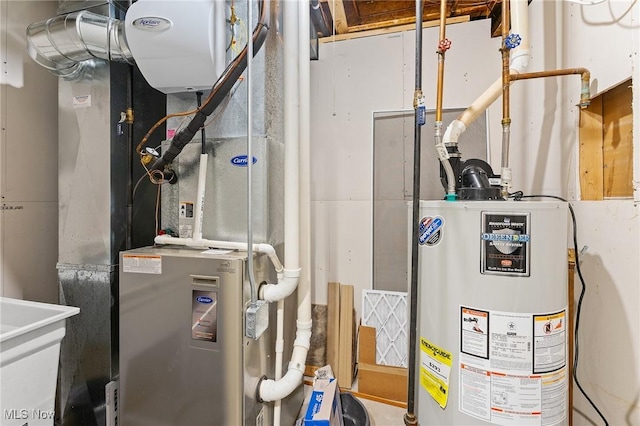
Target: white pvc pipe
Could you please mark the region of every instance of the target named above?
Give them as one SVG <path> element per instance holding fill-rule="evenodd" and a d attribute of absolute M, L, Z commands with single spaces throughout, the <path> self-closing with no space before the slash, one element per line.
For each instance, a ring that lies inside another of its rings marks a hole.
<path fill-rule="evenodd" d="M 283 2 L 284 14 L 283 18 L 284 42 L 284 115 L 285 119 L 284 128 L 284 219 L 285 226 L 284 233 L 285 252 L 284 257 L 284 263 L 289 269 L 299 269 L 299 147 L 298 141 L 299 107 L 298 72 L 298 49 L 297 40 L 299 36 L 298 32 L 296 11 L 299 1 L 293 1 Z"/>
<path fill-rule="evenodd" d="M 197 186 L 197 190 L 195 212 L 194 223 L 193 240 L 201 240 L 203 235 L 202 231 L 203 225 L 203 217 L 204 201 L 206 182 L 208 155 L 206 154 L 201 154 L 200 157 L 199 172 Z"/>
<path fill-rule="evenodd" d="M 193 238 L 179 238 L 168 235 L 159 235 L 155 237 L 154 242 L 161 245 L 176 245 L 194 248 L 213 248 L 243 251 L 247 249 L 247 242 L 234 242 L 213 240 L 203 239 L 197 240 Z M 253 244 L 253 250 L 259 253 L 263 253 L 267 255 L 271 261 L 275 269 L 278 273 L 282 273 L 283 269 L 283 266 L 279 259 L 273 246 L 263 243 L 259 243 L 257 244 Z"/>
<path fill-rule="evenodd" d="M 528 65 L 530 56 L 528 14 L 528 0 L 511 0 L 511 33 L 519 34 L 521 38 L 521 42 L 519 46 L 513 49 L 510 60 L 510 73 L 514 74 L 522 72 Z M 455 120 L 448 126 L 443 137 L 443 144 L 458 143 L 459 137 L 465 132 L 469 125 L 497 99 L 502 93 L 502 77 L 500 77 L 482 94 Z"/>
<path fill-rule="evenodd" d="M 284 299 L 277 301 L 276 329 L 275 356 L 275 367 L 274 380 L 277 381 L 282 378 L 284 343 L 284 306 L 285 302 Z M 274 404 L 274 411 L 273 426 L 280 426 L 281 420 L 281 409 L 282 401 L 277 399 Z"/>
<path fill-rule="evenodd" d="M 265 380 L 261 382 L 259 391 L 262 401 L 277 401 L 291 394 L 302 382 L 307 355 L 310 344 L 311 332 L 311 311 L 310 288 L 308 280 L 301 280 L 298 287 L 298 314 L 296 338 L 294 342 L 294 347 L 288 369 L 285 375 L 280 380 Z M 308 75 L 302 76 L 303 73 L 308 73 L 309 68 L 301 63 L 309 60 L 309 47 L 307 43 L 300 43 L 299 52 L 293 57 L 299 58 L 300 64 L 292 63 L 286 59 L 291 52 L 286 49 L 296 43 L 298 39 L 306 38 L 310 30 L 308 2 L 285 2 L 285 14 L 284 18 L 285 32 L 285 116 L 287 121 L 292 117 L 287 114 L 286 107 L 288 103 L 287 98 L 293 87 L 286 89 L 290 85 L 297 84 L 297 79 L 290 78 L 297 70 L 302 83 L 307 79 Z M 300 139 L 300 145 L 309 144 L 308 129 L 302 129 L 294 132 L 295 123 L 285 123 L 285 183 L 286 181 L 287 161 L 299 161 L 298 156 L 287 160 L 287 145 L 296 143 L 296 139 Z M 288 263 L 289 259 L 299 261 L 299 241 L 295 243 L 296 253 L 286 253 L 291 247 L 286 245 L 288 240 L 285 232 L 285 265 L 291 265 L 296 267 L 284 271 L 285 275 L 289 272 L 299 273 L 298 263 L 292 264 Z M 308 115 L 309 111 L 308 105 L 309 97 L 301 90 L 296 99 L 301 103 L 300 114 Z M 285 202 L 285 216 L 288 209 L 299 211 L 300 200 L 296 196 L 295 205 L 289 205 Z M 296 186 L 290 189 L 296 194 L 308 192 L 308 188 L 300 189 L 296 178 Z M 299 233 L 299 218 L 296 214 L 295 224 L 297 224 L 295 239 L 306 237 Z M 300 124 L 308 123 L 308 117 L 300 118 Z M 292 28 L 297 20 L 299 31 L 295 32 Z M 286 44 L 287 38 L 292 38 L 291 45 Z M 309 181 L 301 181 L 307 185 Z M 288 197 L 285 191 L 285 199 Z"/>
<path fill-rule="evenodd" d="M 303 6 L 307 3 L 303 1 L 299 9 L 299 18 L 300 32 L 298 37 L 299 51 L 299 95 L 300 103 L 299 130 L 299 159 L 300 181 L 299 185 L 300 195 L 300 263 L 301 273 L 298 286 L 299 305 L 298 320 L 311 322 L 311 304 L 310 299 L 311 287 L 310 283 L 311 277 L 311 238 L 310 233 L 311 219 L 311 203 L 310 188 L 311 184 L 310 137 L 310 62 L 310 44 L 309 39 L 310 17 L 309 8 Z M 304 299 L 308 296 L 308 300 Z"/>
<path fill-rule="evenodd" d="M 297 63 L 298 53 L 297 43 L 298 31 L 296 24 L 298 1 L 294 2 L 283 2 L 284 60 L 284 114 L 285 118 L 284 139 L 285 150 L 284 169 L 284 219 L 285 227 L 284 234 L 285 250 L 284 257 L 287 268 L 293 267 L 299 271 L 299 187 L 299 171 L 298 156 L 299 148 L 297 139 L 298 127 L 298 100 L 299 96 Z M 277 286 L 264 289 L 265 300 L 279 298 L 284 294 L 293 292 L 298 284 L 298 280 L 289 281 L 286 289 L 279 277 Z M 276 350 L 284 335 L 284 310 L 277 310 Z M 274 426 L 280 426 L 281 414 L 281 398 L 274 399 Z M 273 383 L 282 383 L 282 356 L 276 362 L 276 369 L 280 368 L 280 375 L 275 375 Z M 261 384 L 261 398 L 263 398 Z M 274 292 L 281 293 L 276 296 Z"/>

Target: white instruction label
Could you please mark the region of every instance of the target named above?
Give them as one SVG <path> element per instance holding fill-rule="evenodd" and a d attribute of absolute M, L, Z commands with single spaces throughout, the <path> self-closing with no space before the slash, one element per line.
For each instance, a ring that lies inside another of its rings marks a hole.
<path fill-rule="evenodd" d="M 493 311 L 461 306 L 460 328 L 461 338 L 459 372 L 459 410 L 463 413 L 495 424 L 512 426 L 529 425 L 541 426 L 557 424 L 566 418 L 567 410 L 566 333 L 566 309 L 560 312 L 537 314 Z M 484 350 L 486 341 L 488 352 Z"/>
<path fill-rule="evenodd" d="M 463 353 L 489 359 L 489 347 L 488 324 L 489 312 L 485 311 L 461 308 L 461 331 L 462 335 L 461 340 L 461 350 Z"/>
<path fill-rule="evenodd" d="M 192 238 L 193 236 L 193 229 L 192 225 L 186 224 L 182 224 L 180 225 L 179 226 L 179 237 L 182 238 Z"/>
<path fill-rule="evenodd" d="M 72 102 L 73 109 L 74 108 L 86 108 L 91 107 L 91 95 L 83 95 L 79 96 L 74 96 Z"/>
<path fill-rule="evenodd" d="M 565 310 L 557 313 L 548 315 L 534 315 L 534 351 L 535 355 L 534 360 L 534 373 L 544 373 L 557 370 L 565 366 L 566 362 L 566 319 Z"/>
<path fill-rule="evenodd" d="M 159 255 L 150 255 L 128 254 L 123 254 L 122 267 L 122 272 L 132 273 L 155 274 L 162 274 L 162 257 Z"/>

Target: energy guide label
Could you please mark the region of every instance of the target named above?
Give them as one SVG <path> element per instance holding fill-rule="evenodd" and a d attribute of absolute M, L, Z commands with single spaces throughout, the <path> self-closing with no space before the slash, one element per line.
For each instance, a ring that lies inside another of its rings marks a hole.
<path fill-rule="evenodd" d="M 459 396 L 459 410 L 464 414 L 496 424 L 514 426 L 541 426 L 554 425 L 564 420 L 567 413 L 567 400 L 568 378 L 566 366 L 566 310 L 549 313 L 522 313 L 485 310 L 474 307 L 460 306 L 460 359 L 458 364 Z"/>
<path fill-rule="evenodd" d="M 440 406 L 443 410 L 447 405 L 449 389 L 449 381 L 452 364 L 452 354 L 449 352 L 435 345 L 421 337 L 420 379 L 420 382 L 422 386 Z"/>

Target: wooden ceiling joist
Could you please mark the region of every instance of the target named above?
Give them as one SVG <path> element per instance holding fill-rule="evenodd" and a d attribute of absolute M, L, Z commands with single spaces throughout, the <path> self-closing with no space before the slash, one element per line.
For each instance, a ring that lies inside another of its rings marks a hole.
<path fill-rule="evenodd" d="M 325 29 L 318 36 L 342 35 L 373 31 L 413 24 L 415 23 L 415 2 L 408 0 L 320 0 L 323 20 Z M 447 18 L 453 18 L 464 16 L 469 20 L 489 18 L 492 20 L 492 32 L 495 36 L 496 30 L 500 23 L 500 12 L 502 0 L 447 0 Z M 423 21 L 439 21 L 441 0 L 424 0 Z"/>
<path fill-rule="evenodd" d="M 350 32 L 346 34 L 338 34 L 338 35 L 319 38 L 319 42 L 324 43 L 346 40 L 379 35 L 396 33 L 415 29 L 415 17 L 413 23 L 389 27 L 370 30 L 366 31 Z M 465 22 L 469 22 L 470 18 L 469 16 L 458 16 L 446 19 L 446 24 L 448 25 Z M 438 20 L 424 21 L 422 27 L 425 28 L 435 27 L 439 25 L 439 18 Z"/>
<path fill-rule="evenodd" d="M 331 12 L 333 19 L 333 23 L 335 30 L 337 34 L 344 34 L 348 32 L 348 23 L 344 7 L 343 0 L 323 0 L 328 6 Z"/>

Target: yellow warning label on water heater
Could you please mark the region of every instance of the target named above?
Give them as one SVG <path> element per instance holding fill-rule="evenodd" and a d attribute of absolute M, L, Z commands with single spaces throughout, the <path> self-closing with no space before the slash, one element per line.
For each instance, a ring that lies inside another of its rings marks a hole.
<path fill-rule="evenodd" d="M 421 385 L 442 408 L 446 407 L 448 399 L 449 387 L 449 381 L 452 363 L 452 354 L 449 352 L 435 345 L 421 337 L 420 381 Z"/>

